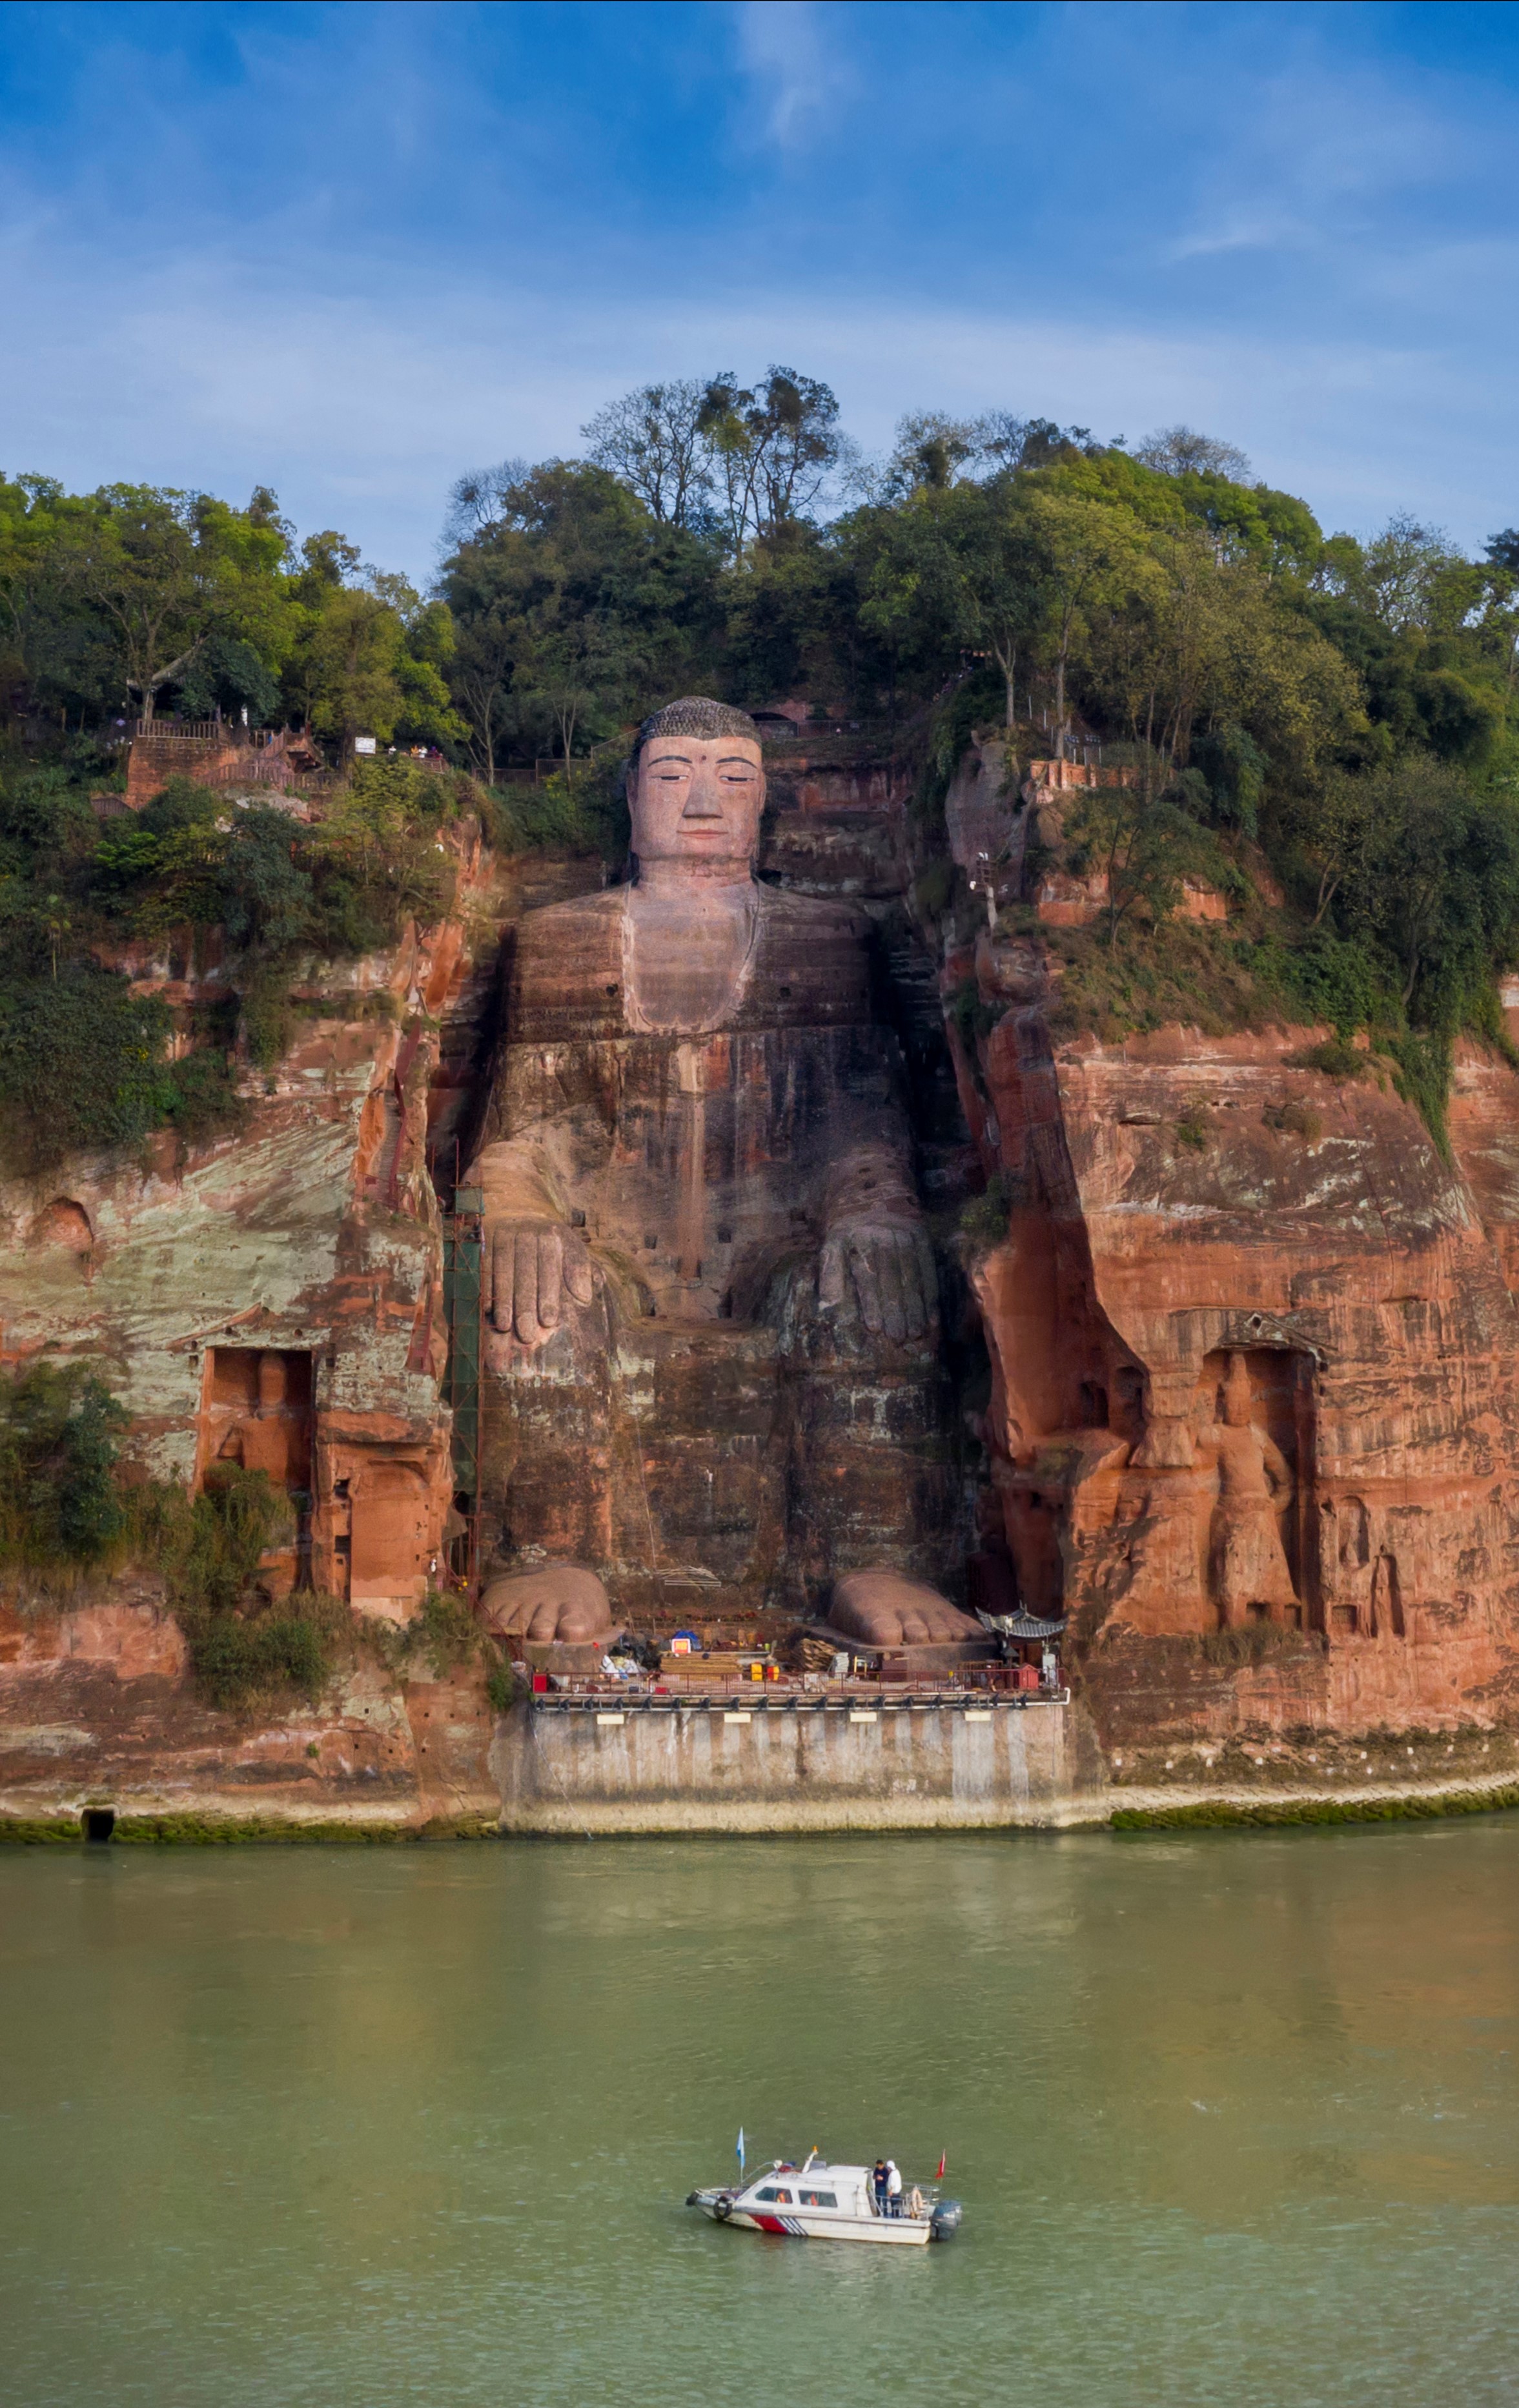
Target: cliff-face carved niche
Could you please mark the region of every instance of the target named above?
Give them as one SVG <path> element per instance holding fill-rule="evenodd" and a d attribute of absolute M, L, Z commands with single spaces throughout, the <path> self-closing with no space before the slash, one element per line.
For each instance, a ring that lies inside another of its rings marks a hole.
<path fill-rule="evenodd" d="M 488 1548 L 503 1570 L 547 1555 L 600 1571 L 620 1612 L 666 1597 L 738 1591 L 748 1604 L 815 1598 L 838 1571 L 881 1561 L 940 1578 L 954 1502 L 944 1439 L 937 1271 L 916 1193 L 900 1045 L 872 1003 L 871 922 L 859 907 L 758 885 L 752 866 L 764 792 L 757 738 L 738 713 L 679 705 L 715 715 L 708 734 L 655 722 L 631 787 L 638 882 L 528 914 L 517 932 L 482 1144 L 466 1179 L 486 1199 L 488 1336 L 483 1490 Z"/>
<path fill-rule="evenodd" d="M 1237 1628 L 1260 1621 L 1297 1629 L 1308 1626 L 1305 1595 L 1311 1555 L 1303 1537 L 1314 1527 L 1309 1500 L 1313 1470 L 1311 1358 L 1292 1350 L 1216 1351 L 1204 1359 L 1197 1448 L 1205 1477 L 1198 1533 L 1206 1551 L 1206 1582 L 1222 1628 Z"/>
<path fill-rule="evenodd" d="M 79 1203 L 67 1197 L 57 1197 L 49 1203 L 33 1222 L 27 1235 L 28 1246 L 38 1249 L 57 1248 L 80 1255 L 88 1254 L 94 1245 L 94 1234 L 86 1212 Z"/>
<path fill-rule="evenodd" d="M 1178 1025 L 1114 1039 L 1060 1032 L 1059 967 L 1027 931 L 980 938 L 945 963 L 946 994 L 974 978 L 982 1030 L 961 1014 L 960 1096 L 983 1160 L 1012 1199 L 1005 1232 L 975 1262 L 973 1283 L 994 1372 L 984 1428 L 991 1479 L 980 1513 L 988 1556 L 1004 1545 L 1031 1610 L 1069 1617 L 1071 1651 L 1106 1727 L 1149 1717 L 1265 1716 L 1350 1728 L 1503 1717 L 1519 1693 L 1519 1610 L 1510 1572 L 1519 1524 L 1519 1320 L 1514 1298 L 1519 1199 L 1510 1168 L 1519 1082 L 1506 1064 L 1464 1064 L 1452 1106 L 1452 1155 L 1444 1156 L 1388 1078 L 1335 1079 L 1309 1066 L 1323 1030 L 1274 1027 L 1213 1036 Z M 1235 1652 L 1177 1646 L 1263 1625 L 1262 1645 Z M 1210 1679 L 1247 1699 L 1197 1704 L 1192 1685 Z"/>
<path fill-rule="evenodd" d="M 201 1452 L 202 1475 L 214 1462 L 234 1463 L 251 1471 L 262 1471 L 287 1492 L 308 1490 L 311 1474 L 312 1361 L 309 1352 L 216 1346 L 206 1356 Z"/>

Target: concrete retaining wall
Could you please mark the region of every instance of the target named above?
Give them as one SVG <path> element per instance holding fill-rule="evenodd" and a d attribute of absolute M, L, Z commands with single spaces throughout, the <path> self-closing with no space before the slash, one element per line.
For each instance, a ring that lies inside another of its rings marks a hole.
<path fill-rule="evenodd" d="M 521 1703 L 498 1726 L 492 1756 L 506 1830 L 593 1833 L 1062 1826 L 1104 1820 L 1108 1811 L 1100 1753 L 1083 1709 L 1069 1703 L 989 1703 L 867 1708 L 674 1706 L 589 1709 Z"/>

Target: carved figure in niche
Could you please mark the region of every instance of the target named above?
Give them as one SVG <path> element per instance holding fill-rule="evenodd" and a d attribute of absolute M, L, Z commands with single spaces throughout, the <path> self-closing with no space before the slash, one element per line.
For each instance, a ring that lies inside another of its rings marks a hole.
<path fill-rule="evenodd" d="M 798 896 L 757 882 L 752 868 L 766 789 L 758 734 L 747 714 L 703 698 L 684 698 L 645 721 L 627 771 L 636 882 L 528 913 L 517 930 L 505 1026 L 480 1150 L 466 1177 L 485 1198 L 487 1368 L 501 1381 L 484 1498 L 509 1554 L 530 1546 L 574 1563 L 695 1564 L 725 1582 L 772 1583 L 784 1564 L 806 1567 L 803 1584 L 924 1540 L 948 1487 L 932 1444 L 938 1403 L 938 1279 L 913 1182 L 899 1045 L 873 1010 L 868 917 L 853 904 Z M 653 1412 L 624 1398 L 625 1332 L 647 1321 L 705 1333 L 699 1369 L 663 1375 Z"/>
<path fill-rule="evenodd" d="M 1401 1639 L 1405 1636 L 1405 1625 L 1398 1571 L 1395 1556 L 1386 1551 L 1377 1555 L 1373 1575 L 1371 1607 L 1371 1635 L 1375 1637 L 1394 1637 Z"/>
<path fill-rule="evenodd" d="M 259 1353 L 256 1362 L 256 1401 L 252 1413 L 235 1422 L 220 1441 L 218 1459 L 241 1465 L 245 1469 L 265 1472 L 277 1487 L 304 1487 L 308 1483 L 309 1453 L 308 1414 L 304 1398 L 292 1396 L 289 1366 L 283 1354 L 271 1350 Z M 223 1361 L 231 1350 L 221 1350 Z M 245 1363 L 235 1366 L 241 1372 Z"/>
<path fill-rule="evenodd" d="M 1251 1381 L 1243 1353 L 1232 1352 L 1222 1389 L 1222 1419 L 1204 1433 L 1204 1442 L 1216 1456 L 1219 1489 L 1213 1516 L 1212 1571 L 1214 1593 L 1225 1627 L 1240 1627 L 1263 1612 L 1271 1620 L 1289 1624 L 1297 1619 L 1297 1599 L 1282 1539 L 1278 1516 L 1293 1494 L 1293 1473 L 1276 1442 L 1253 1420 Z"/>

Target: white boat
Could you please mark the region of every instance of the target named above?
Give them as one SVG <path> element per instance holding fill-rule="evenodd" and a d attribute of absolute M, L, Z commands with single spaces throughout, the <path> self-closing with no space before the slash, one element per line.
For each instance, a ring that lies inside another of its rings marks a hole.
<path fill-rule="evenodd" d="M 775 2160 L 744 2184 L 692 2190 L 686 2200 L 716 2222 L 788 2237 L 843 2240 L 896 2245 L 921 2245 L 951 2238 L 960 2224 L 963 2210 L 957 2200 L 940 2199 L 937 2186 L 906 2186 L 896 2204 L 899 2213 L 882 2213 L 876 2203 L 870 2166 L 831 2164 L 813 2152 L 803 2165 Z"/>

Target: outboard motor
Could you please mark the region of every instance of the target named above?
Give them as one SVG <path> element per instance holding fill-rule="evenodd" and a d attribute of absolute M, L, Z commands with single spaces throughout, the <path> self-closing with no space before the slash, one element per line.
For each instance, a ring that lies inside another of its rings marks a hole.
<path fill-rule="evenodd" d="M 930 2241 L 941 2242 L 951 2240 L 962 2222 L 963 2209 L 961 2202 L 954 2200 L 944 2200 L 936 2204 L 931 2213 L 930 2225 Z"/>

